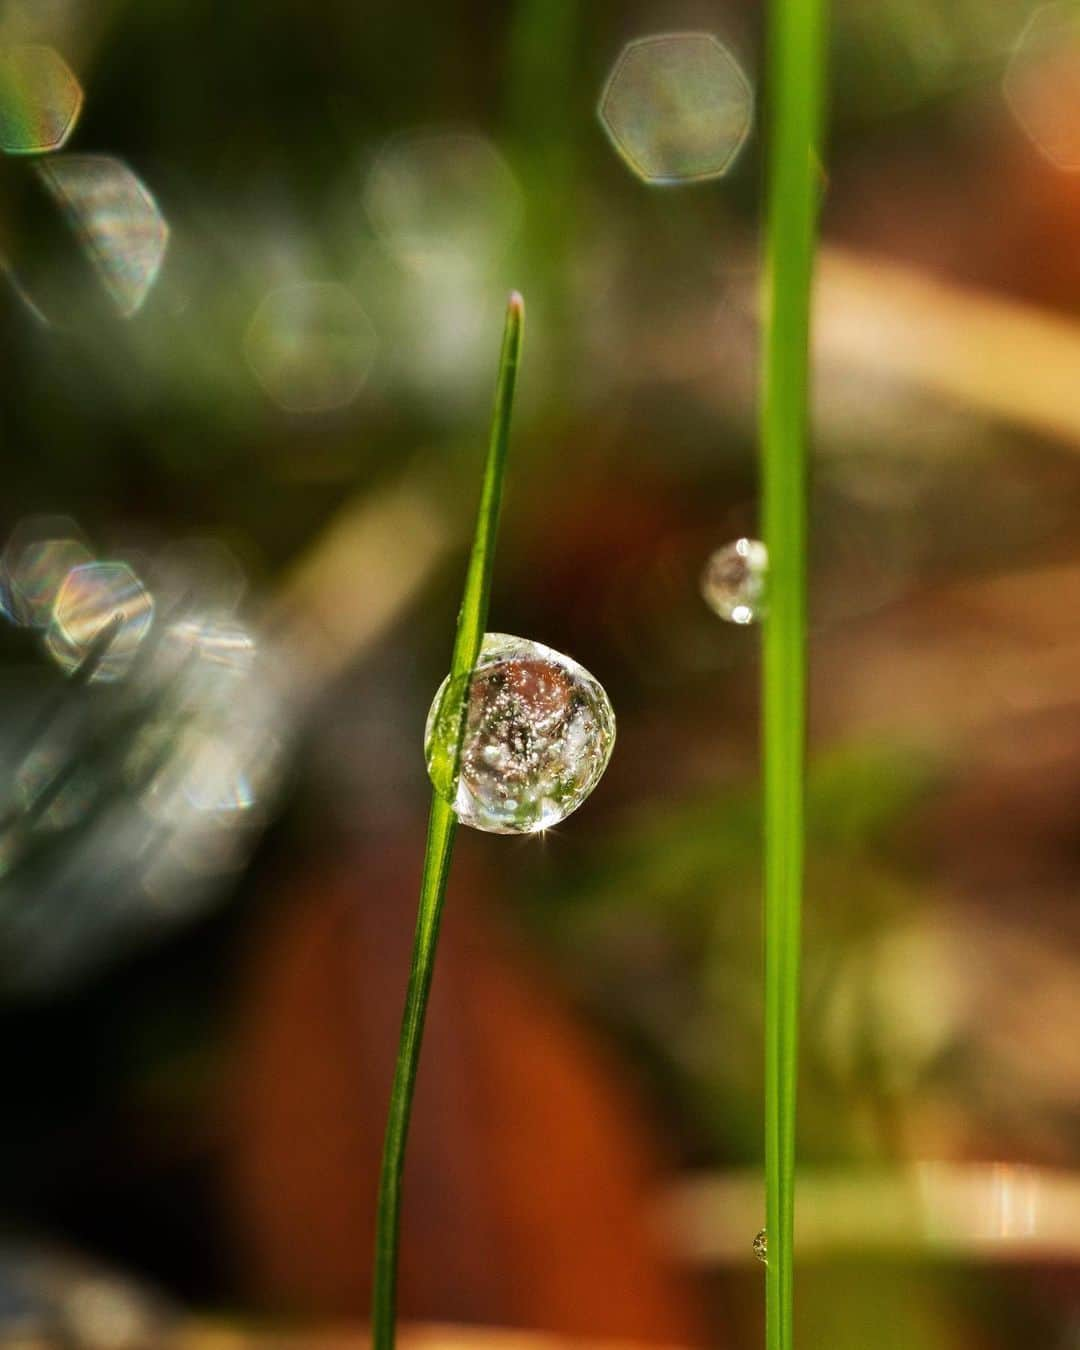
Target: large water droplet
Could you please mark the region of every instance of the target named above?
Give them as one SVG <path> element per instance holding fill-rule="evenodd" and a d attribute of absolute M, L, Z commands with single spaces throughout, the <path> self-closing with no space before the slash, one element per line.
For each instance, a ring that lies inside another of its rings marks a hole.
<path fill-rule="evenodd" d="M 463 823 L 491 833 L 533 833 L 559 823 L 584 802 L 602 776 L 615 742 L 615 718 L 610 702 L 600 683 L 577 662 L 539 643 L 503 634 L 486 634 L 473 675 L 443 682 L 433 701 L 425 734 L 425 753 L 430 779 Z M 454 746 L 463 719 L 460 771 L 454 792 Z"/>
<path fill-rule="evenodd" d="M 752 1246 L 755 1257 L 764 1264 L 767 1264 L 767 1231 L 764 1228 L 755 1235 Z"/>
<path fill-rule="evenodd" d="M 723 619 L 743 626 L 758 621 L 765 615 L 768 557 L 765 545 L 755 539 L 741 538 L 710 555 L 702 575 L 701 586 L 703 596 L 710 608 Z"/>

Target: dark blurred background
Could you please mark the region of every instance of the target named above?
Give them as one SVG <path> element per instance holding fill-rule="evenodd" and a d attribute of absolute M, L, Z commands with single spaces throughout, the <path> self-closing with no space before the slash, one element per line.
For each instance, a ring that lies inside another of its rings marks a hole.
<path fill-rule="evenodd" d="M 408 1170 L 401 1297 L 409 1321 L 531 1328 L 561 1336 L 731 1347 L 759 1340 L 763 1281 L 751 1244 L 762 1221 L 757 632 L 721 624 L 698 593 L 705 557 L 755 527 L 763 18 L 758 4 L 405 3 L 4 0 L 0 4 L 0 350 L 4 375 L 0 667 L 0 1065 L 0 1335 L 10 1343 L 136 1345 L 361 1328 L 367 1310 L 377 1163 L 411 940 L 428 792 L 420 741 L 429 700 L 446 670 L 485 437 L 506 291 L 525 293 L 528 332 L 490 625 L 567 651 L 603 681 L 617 712 L 619 741 L 607 776 L 581 812 L 539 839 L 462 835 L 452 880 Z M 1080 248 L 1080 9 L 1025 0 L 834 0 L 815 359 L 810 815 L 800 1116 L 799 1343 L 839 1350 L 1075 1350 L 1080 1344 L 1080 701 Z M 604 101 L 626 43 L 679 32 L 709 34 L 747 114 L 703 181 L 649 182 L 622 133 L 673 154 L 710 98 L 709 63 L 680 59 Z"/>

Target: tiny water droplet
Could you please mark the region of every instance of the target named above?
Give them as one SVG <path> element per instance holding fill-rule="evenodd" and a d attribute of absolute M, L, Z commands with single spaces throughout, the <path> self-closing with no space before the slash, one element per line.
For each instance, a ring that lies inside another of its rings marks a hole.
<path fill-rule="evenodd" d="M 746 625 L 760 620 L 765 615 L 768 557 L 765 545 L 755 539 L 741 538 L 715 552 L 709 558 L 702 574 L 701 589 L 705 601 L 714 612 L 726 621 Z"/>
<path fill-rule="evenodd" d="M 767 1233 L 765 1229 L 761 1229 L 754 1237 L 752 1246 L 755 1257 L 764 1264 L 767 1264 Z"/>
<path fill-rule="evenodd" d="M 425 733 L 425 756 L 431 781 L 463 823 L 484 831 L 504 834 L 537 832 L 558 823 L 579 807 L 595 787 L 607 766 L 615 739 L 615 717 L 606 693 L 597 680 L 575 661 L 539 643 L 502 634 L 486 634 L 472 677 L 444 680 L 432 704 Z M 465 699 L 459 779 L 454 790 L 454 752 Z"/>

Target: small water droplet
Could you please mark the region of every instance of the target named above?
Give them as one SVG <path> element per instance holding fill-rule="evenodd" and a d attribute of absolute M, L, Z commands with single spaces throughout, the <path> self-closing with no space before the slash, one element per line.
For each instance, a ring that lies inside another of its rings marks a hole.
<path fill-rule="evenodd" d="M 765 616 L 768 557 L 765 545 L 755 539 L 741 538 L 715 552 L 709 558 L 702 574 L 701 588 L 704 599 L 711 609 L 724 620 L 745 626 L 759 620 Z"/>
<path fill-rule="evenodd" d="M 433 700 L 425 734 L 425 757 L 432 782 L 464 823 L 490 833 L 533 833 L 558 823 L 579 807 L 595 787 L 608 763 L 615 738 L 615 717 L 606 693 L 597 680 L 575 661 L 536 642 L 501 634 L 486 634 L 472 678 L 445 680 Z M 459 775 L 455 793 L 453 779 L 455 739 L 466 697 Z"/>
<path fill-rule="evenodd" d="M 764 1264 L 767 1264 L 767 1233 L 765 1229 L 761 1229 L 754 1237 L 752 1246 L 755 1257 Z"/>

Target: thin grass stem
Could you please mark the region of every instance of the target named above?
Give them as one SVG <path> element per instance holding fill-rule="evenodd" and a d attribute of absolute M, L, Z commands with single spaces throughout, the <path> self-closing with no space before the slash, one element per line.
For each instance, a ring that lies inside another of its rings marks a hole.
<path fill-rule="evenodd" d="M 766 1278 L 766 1350 L 791 1350 L 793 1343 L 795 1140 L 802 894 L 803 890 L 806 667 L 806 498 L 810 297 L 821 171 L 819 150 L 824 82 L 824 0 L 770 0 L 769 15 L 768 89 L 771 129 L 768 151 L 766 221 L 766 316 L 761 413 L 764 536 L 769 555 L 769 612 L 764 633 L 763 700 L 765 1004 L 765 1153 L 767 1257 Z"/>
<path fill-rule="evenodd" d="M 458 820 L 445 797 L 433 791 L 421 883 L 417 925 L 385 1137 L 378 1201 L 372 1309 L 372 1343 L 374 1350 L 393 1350 L 396 1334 L 396 1294 L 402 1176 L 410 1116 L 444 900 Z M 495 550 L 509 442 L 509 432 L 523 330 L 524 309 L 521 297 L 515 293 L 509 300 L 497 381 L 491 431 L 475 532 L 469 559 L 451 661 L 451 689 L 457 679 L 462 692 L 452 778 L 456 783 L 462 726 L 467 704 L 468 677 L 477 661 L 487 622 Z"/>

